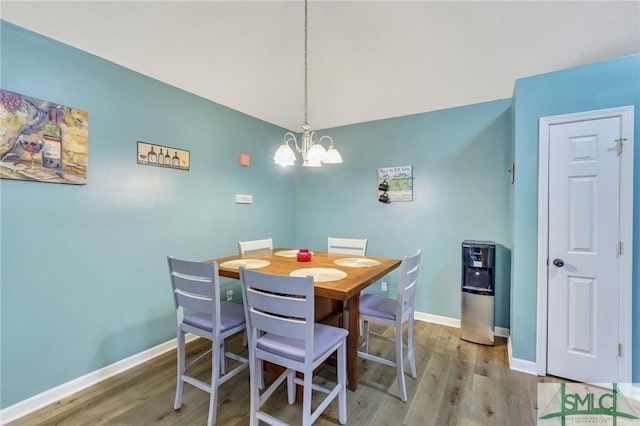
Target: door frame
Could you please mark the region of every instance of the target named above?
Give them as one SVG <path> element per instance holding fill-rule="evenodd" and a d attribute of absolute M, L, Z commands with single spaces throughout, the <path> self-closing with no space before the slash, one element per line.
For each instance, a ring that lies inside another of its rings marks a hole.
<path fill-rule="evenodd" d="M 620 383 L 632 383 L 632 304 L 633 228 L 633 167 L 634 105 L 621 107 L 539 118 L 538 208 L 537 287 L 536 367 L 537 374 L 543 376 L 547 374 L 548 303 L 548 226 L 549 206 L 548 197 L 549 183 L 550 127 L 554 125 L 582 121 L 615 117 L 621 117 L 621 135 L 625 138 L 621 160 L 620 181 L 620 239 L 623 244 L 623 251 L 620 257 L 619 294 L 619 331 L 622 348 L 618 367 Z"/>

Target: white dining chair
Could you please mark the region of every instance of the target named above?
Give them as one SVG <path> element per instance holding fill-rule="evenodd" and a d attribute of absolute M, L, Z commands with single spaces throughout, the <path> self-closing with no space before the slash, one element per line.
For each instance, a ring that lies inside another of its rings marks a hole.
<path fill-rule="evenodd" d="M 345 254 L 362 256 L 366 256 L 367 240 L 366 238 L 361 239 L 351 238 L 344 238 L 328 237 L 328 252 L 331 253 Z"/>
<path fill-rule="evenodd" d="M 347 420 L 346 389 L 346 338 L 349 332 L 345 329 L 314 322 L 314 277 L 295 277 L 262 273 L 241 268 L 240 277 L 249 341 L 250 375 L 250 426 L 257 426 L 260 420 L 273 425 L 285 425 L 282 421 L 261 410 L 262 406 L 286 378 L 289 404 L 295 403 L 295 384 L 303 385 L 302 418 L 301 425 L 309 426 L 316 420 L 334 399 L 338 399 L 339 422 L 344 425 Z M 337 350 L 337 383 L 331 388 L 312 383 L 314 370 Z M 261 395 L 259 391 L 262 361 L 267 361 L 286 369 Z M 311 410 L 312 390 L 327 394 L 314 411 Z M 296 377 L 296 372 L 303 373 L 303 379 Z"/>
<path fill-rule="evenodd" d="M 264 250 L 273 250 L 273 242 L 271 237 L 266 239 L 255 240 L 247 241 L 238 241 L 238 250 L 240 255 L 250 252 Z"/>
<path fill-rule="evenodd" d="M 404 365 L 408 362 L 410 366 L 412 378 L 417 378 L 414 350 L 414 327 L 415 297 L 420 264 L 421 252 L 420 248 L 415 255 L 404 257 L 401 265 L 396 300 L 372 294 L 365 294 L 361 296 L 360 305 L 360 318 L 364 324 L 363 331 L 364 337 L 362 345 L 357 355 L 364 359 L 376 362 L 396 368 L 396 375 L 402 401 L 407 402 L 407 394 L 404 374 Z M 393 342 L 395 346 L 395 361 L 369 353 L 369 340 L 370 336 Z M 395 336 L 390 338 L 371 331 L 369 327 L 370 322 L 395 328 Z M 407 342 L 403 342 L 403 325 L 408 322 Z M 405 358 L 404 353 L 407 349 Z"/>
<path fill-rule="evenodd" d="M 218 387 L 248 367 L 248 359 L 227 351 L 225 343 L 226 339 L 246 328 L 244 309 L 240 304 L 220 301 L 220 286 L 217 262 L 208 263 L 180 260 L 169 256 L 168 260 L 176 317 L 177 345 L 177 380 L 174 410 L 180 409 L 182 405 L 183 384 L 188 383 L 210 394 L 207 426 L 213 426 L 216 421 Z M 185 336 L 186 332 L 208 339 L 212 342 L 211 348 L 186 365 Z M 211 355 L 212 368 L 210 385 L 187 374 L 188 369 Z M 237 365 L 230 371 L 226 372 L 225 363 L 228 358 L 237 361 Z"/>

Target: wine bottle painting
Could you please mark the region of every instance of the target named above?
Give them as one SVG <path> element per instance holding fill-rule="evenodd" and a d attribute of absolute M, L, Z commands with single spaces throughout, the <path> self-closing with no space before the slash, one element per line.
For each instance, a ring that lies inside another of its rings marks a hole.
<path fill-rule="evenodd" d="M 0 178 L 54 183 L 87 184 L 88 142 L 88 112 L 55 103 L 0 89 Z"/>
<path fill-rule="evenodd" d="M 137 143 L 137 163 L 140 164 L 173 169 L 186 170 L 190 170 L 190 152 L 186 150 L 139 141 Z"/>

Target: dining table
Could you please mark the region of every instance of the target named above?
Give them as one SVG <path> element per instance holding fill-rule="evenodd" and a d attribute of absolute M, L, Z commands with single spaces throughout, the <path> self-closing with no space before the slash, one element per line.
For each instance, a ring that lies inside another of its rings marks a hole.
<path fill-rule="evenodd" d="M 220 276 L 239 280 L 239 268 L 242 267 L 270 274 L 314 277 L 315 313 L 315 321 L 341 326 L 348 330 L 346 353 L 347 357 L 347 366 L 348 388 L 354 392 L 357 388 L 357 356 L 359 337 L 359 307 L 361 291 L 399 266 L 402 260 L 372 256 L 358 256 L 310 250 L 311 259 L 303 262 L 297 259 L 298 249 L 286 248 L 275 248 L 270 250 L 256 251 L 242 255 L 238 254 L 220 258 L 205 260 L 217 262 Z"/>

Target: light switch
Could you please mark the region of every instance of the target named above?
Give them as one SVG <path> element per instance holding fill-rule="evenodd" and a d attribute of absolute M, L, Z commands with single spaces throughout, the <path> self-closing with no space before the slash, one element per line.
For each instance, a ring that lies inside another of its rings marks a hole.
<path fill-rule="evenodd" d="M 240 194 L 236 194 L 235 197 L 235 203 L 238 204 L 249 204 L 253 203 L 253 197 L 252 195 Z"/>

